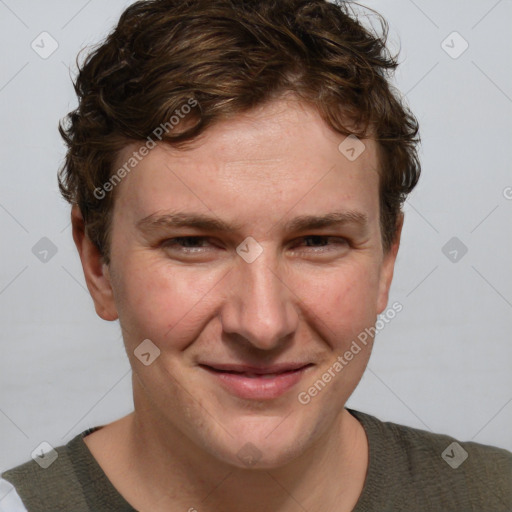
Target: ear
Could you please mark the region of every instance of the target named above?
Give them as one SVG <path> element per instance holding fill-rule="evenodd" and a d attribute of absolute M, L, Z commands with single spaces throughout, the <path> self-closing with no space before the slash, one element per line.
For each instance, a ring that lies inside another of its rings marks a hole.
<path fill-rule="evenodd" d="M 381 269 L 379 288 L 377 303 L 377 313 L 381 314 L 388 304 L 389 292 L 393 276 L 395 263 L 400 243 L 401 235 L 404 219 L 404 215 L 401 211 L 397 220 L 397 226 L 394 240 L 388 252 L 384 254 Z"/>
<path fill-rule="evenodd" d="M 94 302 L 96 312 L 102 319 L 110 321 L 116 320 L 118 317 L 108 266 L 104 263 L 100 251 L 87 235 L 85 231 L 85 226 L 82 215 L 78 206 L 74 205 L 71 211 L 71 218 L 73 238 L 80 256 L 86 282 L 89 291 Z"/>

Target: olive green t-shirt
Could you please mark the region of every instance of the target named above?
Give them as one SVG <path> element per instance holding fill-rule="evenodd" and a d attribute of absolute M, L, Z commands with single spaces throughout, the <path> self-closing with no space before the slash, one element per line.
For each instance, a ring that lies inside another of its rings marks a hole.
<path fill-rule="evenodd" d="M 512 512 L 512 453 L 502 449 L 470 442 L 460 442 L 450 437 L 379 420 L 371 415 L 347 409 L 364 427 L 369 443 L 369 463 L 364 487 L 353 512 L 425 512 Z M 135 512 L 134 508 L 115 489 L 83 441 L 84 437 L 101 427 L 95 427 L 82 432 L 65 445 L 55 448 L 59 457 L 45 470 L 32 460 L 3 473 L 2 477 L 13 484 L 28 512 Z"/>

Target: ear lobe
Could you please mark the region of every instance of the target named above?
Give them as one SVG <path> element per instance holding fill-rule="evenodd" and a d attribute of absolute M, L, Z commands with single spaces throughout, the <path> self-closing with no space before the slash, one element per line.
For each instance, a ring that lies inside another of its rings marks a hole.
<path fill-rule="evenodd" d="M 397 227 L 394 241 L 388 253 L 384 254 L 383 261 L 381 268 L 381 271 L 377 304 L 377 313 L 380 314 L 384 311 L 387 305 L 389 297 L 389 291 L 393 276 L 396 259 L 400 243 L 401 235 L 404 219 L 404 215 L 401 211 L 397 221 Z"/>
<path fill-rule="evenodd" d="M 71 211 L 71 219 L 73 238 L 79 254 L 81 261 L 87 286 L 93 300 L 97 314 L 103 319 L 108 321 L 112 321 L 118 318 L 117 310 L 115 304 L 108 266 L 104 263 L 100 251 L 87 235 L 85 231 L 85 226 L 82 215 L 78 206 L 74 205 Z"/>

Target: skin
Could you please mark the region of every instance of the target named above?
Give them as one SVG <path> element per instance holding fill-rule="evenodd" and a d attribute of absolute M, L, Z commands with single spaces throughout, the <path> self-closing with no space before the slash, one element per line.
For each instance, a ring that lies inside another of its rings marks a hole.
<path fill-rule="evenodd" d="M 191 150 L 181 151 L 159 144 L 115 189 L 110 266 L 105 265 L 98 251 L 84 233 L 82 217 L 76 206 L 72 212 L 73 234 L 98 316 L 106 320 L 119 319 L 133 372 L 134 412 L 86 437 L 84 441 L 118 491 L 138 510 L 218 512 L 294 511 L 352 511 L 363 488 L 368 464 L 368 442 L 361 424 L 343 408 L 366 368 L 372 345 L 371 341 L 305 406 L 296 397 L 318 380 L 364 329 L 375 324 L 377 315 L 386 309 L 403 220 L 401 216 L 394 245 L 388 253 L 383 252 L 379 222 L 378 157 L 376 142 L 364 139 L 365 151 L 352 163 L 337 148 L 345 137 L 331 130 L 314 109 L 288 96 L 207 129 Z M 294 361 L 313 363 L 296 386 L 277 398 L 259 401 L 238 398 L 220 386 L 217 379 L 198 365 L 206 359 L 220 363 L 270 364 Z M 136 223 L 150 215 L 172 212 L 198 212 L 235 226 L 226 231 L 206 231 L 188 226 L 139 231 Z M 301 215 L 320 215 L 350 210 L 365 214 L 366 224 L 349 223 L 298 231 L 287 231 L 285 223 Z M 134 349 L 147 338 L 160 349 L 160 355 L 147 367 L 134 356 Z M 254 262 L 248 264 L 235 250 L 250 235 L 264 250 Z M 257 460 L 250 467 L 236 455 L 248 443 L 257 448 Z M 166 245 L 162 241 L 185 236 L 205 236 L 200 242 Z M 137 146 L 129 146 L 118 157 L 121 166 Z"/>

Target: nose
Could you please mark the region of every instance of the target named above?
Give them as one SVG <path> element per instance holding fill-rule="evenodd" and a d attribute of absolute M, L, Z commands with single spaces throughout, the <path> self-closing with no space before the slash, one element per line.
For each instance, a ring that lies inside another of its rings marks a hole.
<path fill-rule="evenodd" d="M 221 319 L 224 332 L 241 337 L 249 344 L 256 348 L 264 350 L 271 350 L 277 348 L 284 343 L 297 328 L 299 316 L 295 304 L 292 283 L 287 283 L 275 257 L 270 256 L 270 250 L 266 250 L 253 262 L 249 263 L 240 258 L 237 262 L 226 283 L 227 291 L 226 299 L 221 311 Z"/>

